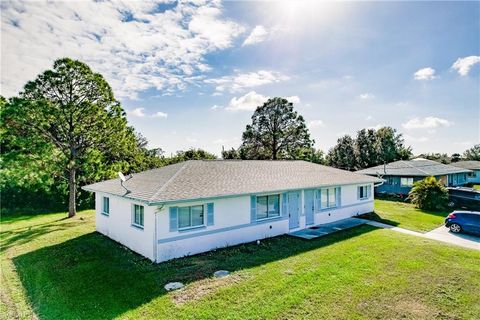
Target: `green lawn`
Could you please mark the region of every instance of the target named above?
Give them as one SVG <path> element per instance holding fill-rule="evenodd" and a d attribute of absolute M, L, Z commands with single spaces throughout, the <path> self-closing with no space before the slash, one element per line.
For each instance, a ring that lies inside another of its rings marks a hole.
<path fill-rule="evenodd" d="M 375 199 L 374 212 L 363 216 L 364 217 L 373 220 L 396 226 L 407 229 L 424 233 L 432 230 L 444 224 L 445 217 L 448 215 L 448 211 L 430 211 L 418 209 L 410 203 L 399 201 L 383 200 Z"/>
<path fill-rule="evenodd" d="M 480 185 L 473 185 L 474 190 L 475 189 L 480 190 Z"/>
<path fill-rule="evenodd" d="M 0 313 L 11 319 L 31 319 L 34 313 L 41 319 L 257 319 L 295 319 L 314 318 L 337 319 L 388 319 L 421 318 L 472 319 L 480 314 L 480 252 L 451 246 L 370 226 L 363 226 L 315 240 L 308 241 L 284 236 L 263 241 L 260 245 L 250 244 L 155 265 L 94 231 L 94 218 L 91 211 L 86 211 L 71 219 L 64 219 L 65 214 L 22 217 L 1 221 L 1 262 Z M 171 293 L 165 291 L 162 286 L 171 281 L 181 281 L 187 284 L 185 289 Z M 210 274 L 219 269 L 231 270 L 232 274 L 227 278 L 213 279 Z"/>

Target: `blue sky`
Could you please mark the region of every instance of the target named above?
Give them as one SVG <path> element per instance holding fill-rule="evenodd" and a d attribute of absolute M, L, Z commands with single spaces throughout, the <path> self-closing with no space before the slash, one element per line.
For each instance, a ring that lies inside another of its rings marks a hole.
<path fill-rule="evenodd" d="M 168 154 L 191 147 L 200 147 L 219 155 L 222 147 L 238 147 L 241 135 L 255 108 L 269 97 L 282 96 L 292 101 L 297 111 L 304 116 L 318 147 L 327 151 L 342 134 L 353 134 L 361 128 L 389 125 L 401 132 L 416 154 L 424 152 L 460 152 L 480 141 L 480 2 L 341 2 L 337 3 L 305 2 L 206 1 L 153 3 L 149 2 L 14 2 L 2 1 L 1 73 L 2 95 L 9 96 L 16 94 L 26 82 L 51 66 L 55 59 L 65 56 L 81 59 L 106 77 L 127 112 L 128 121 L 150 141 L 150 147 L 162 147 Z"/>

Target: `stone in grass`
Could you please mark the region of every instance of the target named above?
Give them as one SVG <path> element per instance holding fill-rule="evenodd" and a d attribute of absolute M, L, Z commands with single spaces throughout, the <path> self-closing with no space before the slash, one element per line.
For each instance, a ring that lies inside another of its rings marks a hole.
<path fill-rule="evenodd" d="M 221 278 L 225 277 L 229 275 L 229 271 L 223 270 L 219 270 L 215 272 L 213 273 L 215 274 L 213 274 L 215 278 Z"/>
<path fill-rule="evenodd" d="M 184 284 L 180 282 L 170 282 L 164 286 L 165 290 L 170 291 L 171 291 L 183 288 L 184 286 Z"/>

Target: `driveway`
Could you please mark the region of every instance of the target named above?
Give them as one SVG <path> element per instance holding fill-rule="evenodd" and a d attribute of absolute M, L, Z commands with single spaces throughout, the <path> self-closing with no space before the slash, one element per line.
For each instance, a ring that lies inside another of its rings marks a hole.
<path fill-rule="evenodd" d="M 377 227 L 381 228 L 390 229 L 390 230 L 407 234 L 416 236 L 435 240 L 471 249 L 480 250 L 480 238 L 472 235 L 460 234 L 454 234 L 449 231 L 446 227 L 442 226 L 435 229 L 427 233 L 422 233 L 401 228 L 374 221 L 368 221 L 367 224 Z"/>
<path fill-rule="evenodd" d="M 464 234 L 455 234 L 449 231 L 449 229 L 443 226 L 435 229 L 425 234 L 425 237 L 457 245 L 469 248 L 480 250 L 480 237 Z"/>

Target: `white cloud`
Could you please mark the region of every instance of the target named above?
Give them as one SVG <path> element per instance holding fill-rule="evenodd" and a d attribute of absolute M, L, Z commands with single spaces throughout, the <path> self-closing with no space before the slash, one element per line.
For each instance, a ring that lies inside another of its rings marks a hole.
<path fill-rule="evenodd" d="M 211 111 L 212 110 L 222 109 L 224 107 L 219 105 L 214 105 L 211 107 Z"/>
<path fill-rule="evenodd" d="M 371 129 L 378 130 L 384 127 L 386 127 L 386 125 L 382 123 L 379 124 L 375 125 L 377 126 L 371 126 L 366 129 Z"/>
<path fill-rule="evenodd" d="M 224 139 L 220 138 L 213 141 L 214 144 L 232 144 L 236 142 L 239 142 L 239 138 L 235 137 L 234 138 L 226 139 Z"/>
<path fill-rule="evenodd" d="M 432 80 L 436 78 L 435 74 L 435 70 L 433 68 L 427 67 L 428 68 L 424 68 L 420 69 L 414 73 L 414 79 L 417 80 Z"/>
<path fill-rule="evenodd" d="M 430 140 L 430 138 L 425 136 L 416 137 L 414 136 L 409 135 L 405 135 L 405 140 L 408 142 L 426 142 Z"/>
<path fill-rule="evenodd" d="M 452 65 L 452 68 L 456 70 L 462 76 L 466 76 L 469 72 L 470 70 L 475 64 L 480 63 L 480 56 L 469 56 L 462 58 L 458 58 L 456 62 Z"/>
<path fill-rule="evenodd" d="M 145 112 L 145 108 L 143 108 L 139 107 L 141 108 L 136 108 L 129 111 L 129 110 L 126 111 L 128 115 L 135 117 L 143 118 L 147 117 L 152 118 L 167 118 L 168 116 L 168 114 L 163 112 L 157 112 L 148 116 Z"/>
<path fill-rule="evenodd" d="M 294 104 L 299 104 L 300 102 L 300 98 L 297 96 L 288 96 L 290 97 L 285 97 L 285 99 Z"/>
<path fill-rule="evenodd" d="M 128 114 L 135 117 L 145 117 L 146 115 L 144 111 L 146 109 L 142 108 L 136 108 L 130 111 L 127 111 L 127 115 Z"/>
<path fill-rule="evenodd" d="M 168 116 L 168 114 L 163 112 L 157 112 L 150 117 L 155 118 L 167 118 Z"/>
<path fill-rule="evenodd" d="M 232 46 L 234 39 L 244 31 L 243 26 L 222 17 L 222 4 L 218 1 L 202 1 L 200 5 L 180 1 L 171 5 L 167 10 L 159 10 L 158 3 L 147 1 L 79 1 L 75 2 L 17 1 L 2 2 L 1 37 L 2 54 L 1 65 L 1 94 L 7 96 L 16 95 L 28 80 L 32 80 L 40 73 L 52 67 L 54 60 L 66 56 L 86 62 L 97 72 L 101 73 L 112 86 L 117 97 L 137 98 L 140 92 L 153 88 L 167 94 L 185 90 L 190 85 L 201 82 L 210 68 L 205 62 L 205 55 Z"/>
<path fill-rule="evenodd" d="M 360 94 L 359 97 L 360 99 L 365 100 L 371 100 L 375 98 L 375 95 L 374 95 L 370 93 L 362 93 L 364 94 Z"/>
<path fill-rule="evenodd" d="M 228 91 L 234 93 L 239 92 L 245 89 L 256 87 L 269 84 L 276 83 L 289 80 L 289 77 L 279 72 L 264 70 L 259 70 L 261 71 L 246 73 L 238 73 L 232 76 L 224 76 L 219 78 L 209 79 L 204 80 L 206 83 L 216 85 L 215 90 L 218 92 Z"/>
<path fill-rule="evenodd" d="M 402 124 L 402 127 L 406 129 L 430 129 L 440 127 L 446 127 L 450 126 L 454 123 L 448 120 L 436 117 L 428 116 L 430 117 L 420 118 L 416 117 L 409 120 L 405 123 Z"/>
<path fill-rule="evenodd" d="M 368 121 L 369 121 L 373 119 L 373 116 L 369 115 L 364 119 Z"/>
<path fill-rule="evenodd" d="M 245 40 L 242 45 L 242 46 L 251 45 L 262 42 L 266 39 L 269 33 L 268 32 L 263 26 L 259 25 L 252 30 L 250 34 Z"/>
<path fill-rule="evenodd" d="M 250 92 L 238 98 L 234 97 L 230 100 L 229 105 L 225 109 L 229 111 L 252 111 L 256 109 L 256 107 L 263 105 L 269 98 L 268 96 L 264 96 L 255 92 L 256 91 L 250 91 Z"/>
<path fill-rule="evenodd" d="M 312 120 L 307 123 L 307 127 L 310 129 L 312 129 L 322 127 L 324 126 L 324 124 L 322 120 Z"/>

